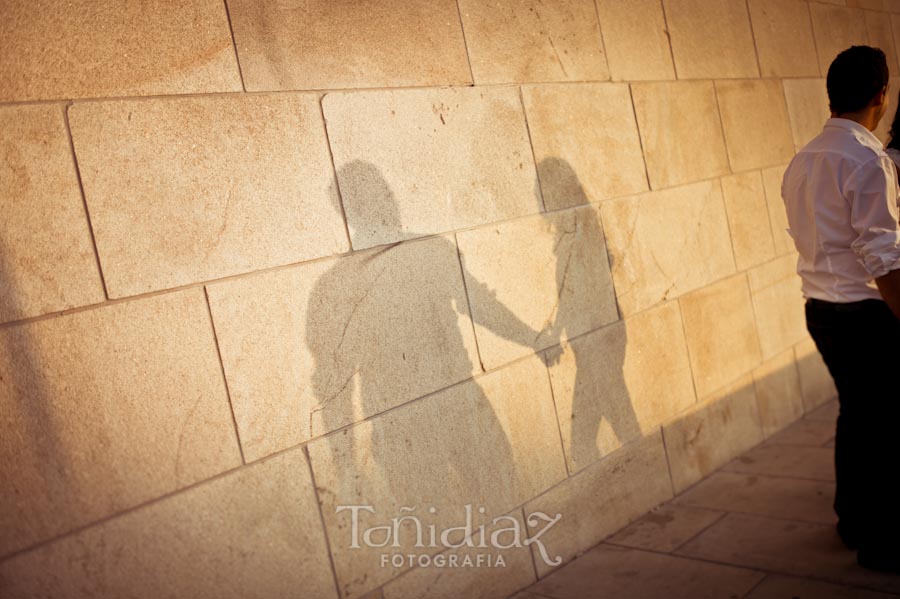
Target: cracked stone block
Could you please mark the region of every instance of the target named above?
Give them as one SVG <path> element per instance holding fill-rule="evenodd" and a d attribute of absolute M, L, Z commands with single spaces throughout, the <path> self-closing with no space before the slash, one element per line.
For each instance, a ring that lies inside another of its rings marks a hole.
<path fill-rule="evenodd" d="M 865 11 L 865 18 L 869 45 L 882 49 L 885 53 L 887 60 L 889 72 L 895 75 L 898 74 L 898 59 L 897 48 L 894 41 L 894 35 L 890 16 L 881 12 Z"/>
<path fill-rule="evenodd" d="M 192 289 L 0 329 L 0 381 L 0 408 L 5 434 L 0 445 L 0 472 L 7 488 L 0 496 L 0 556 L 16 551 L 241 465 L 241 458 L 203 291 Z"/>
<path fill-rule="evenodd" d="M 725 177 L 721 181 L 737 269 L 741 271 L 762 263 L 775 257 L 775 250 L 765 193 L 760 172 L 754 171 Z"/>
<path fill-rule="evenodd" d="M 790 161 L 794 154 L 794 145 L 781 81 L 773 79 L 748 81 L 716 81 L 716 88 L 730 164 L 735 172 L 772 166 Z"/>
<path fill-rule="evenodd" d="M 749 286 L 745 274 L 740 274 L 718 282 L 684 296 L 680 300 L 685 332 L 697 394 L 701 399 L 755 368 L 762 361 L 762 357 Z"/>
<path fill-rule="evenodd" d="M 224 4 L 216 0 L 176 3 L 154 0 L 133 4 L 124 4 L 111 0 L 44 1 L 10 0 L 3 4 L 4 15 L 0 28 L 0 102 L 97 97 L 200 93 L 242 91 L 241 81 Z"/>
<path fill-rule="evenodd" d="M 672 498 L 673 494 L 661 433 L 657 432 L 633 442 L 570 477 L 547 492 L 525 503 L 525 515 L 538 512 L 554 518 L 559 514 L 559 520 L 551 527 L 545 530 L 540 538 L 546 548 L 547 560 L 536 550 L 534 555 L 538 577 L 542 579 L 558 566 L 548 563 L 558 558 L 565 563 L 636 519 L 647 511 Z M 544 529 L 548 523 L 542 518 L 536 518 L 530 530 L 532 535 Z"/>
<path fill-rule="evenodd" d="M 809 411 L 830 401 L 837 397 L 837 391 L 832 378 L 821 356 L 812 339 L 806 339 L 795 346 L 797 364 L 803 396 L 805 410 Z"/>
<path fill-rule="evenodd" d="M 788 231 L 789 225 L 785 206 L 781 191 L 783 179 L 787 164 L 761 170 L 772 229 L 773 240 L 777 257 L 787 254 L 796 255 L 796 246 Z"/>
<path fill-rule="evenodd" d="M 544 205 L 550 210 L 646 191 L 648 186 L 644 161 L 629 89 L 626 84 L 567 84 L 528 86 L 523 88 L 523 98 L 540 181 Z"/>
<path fill-rule="evenodd" d="M 748 277 L 763 359 L 768 359 L 799 342 L 807 337 L 804 307 L 804 300 L 801 290 L 801 280 L 796 271 L 797 262 L 794 255 L 789 254 L 748 271 Z"/>
<path fill-rule="evenodd" d="M 229 0 L 228 5 L 242 73 L 248 91 L 451 85 L 468 85 L 471 81 L 463 34 L 454 0 L 433 0 L 429 2 L 405 2 L 401 0 L 312 0 L 301 2 L 256 2 L 252 0 Z"/>
<path fill-rule="evenodd" d="M 833 6 L 811 1 L 810 10 L 814 34 L 817 47 L 821 74 L 825 76 L 831 63 L 840 52 L 854 45 L 869 45 L 869 39 L 864 10 L 839 6 Z"/>
<path fill-rule="evenodd" d="M 303 451 L 296 450 L 231 473 L 19 555 L 0 564 L 0 585 L 10 597 L 40 596 L 129 597 L 153 599 L 159 597 L 295 597 L 299 588 L 309 597 L 337 599 L 326 544 L 307 463 Z"/>
<path fill-rule="evenodd" d="M 497 519 L 495 523 L 487 525 L 483 534 L 476 530 L 472 542 L 476 546 L 470 547 L 466 545 L 443 552 L 444 564 L 463 563 L 467 556 L 476 565 L 480 553 L 483 557 L 482 567 L 465 567 L 443 566 L 419 567 L 383 586 L 383 599 L 459 598 L 474 599 L 494 599 L 500 597 L 508 597 L 517 590 L 535 582 L 535 574 L 530 548 L 524 544 L 528 534 L 521 508 Z M 520 531 L 519 546 L 515 546 L 516 531 Z M 495 533 L 498 547 L 493 545 L 492 537 Z M 487 547 L 477 547 L 482 541 Z M 502 555 L 502 564 L 496 559 Z M 498 532 L 505 529 L 509 532 Z"/>
<path fill-rule="evenodd" d="M 772 436 L 803 416 L 804 408 L 800 380 L 793 349 L 791 348 L 766 361 L 753 372 L 759 406 L 761 424 L 766 438 Z"/>
<path fill-rule="evenodd" d="M 536 172 L 521 102 L 516 88 L 492 87 L 333 93 L 324 96 L 323 106 L 344 209 L 354 250 L 473 226 L 540 212 L 541 204 Z"/>
<path fill-rule="evenodd" d="M 563 345 L 559 362 L 550 365 L 550 375 L 562 438 L 570 472 L 578 471 L 643 435 L 649 434 L 694 404 L 696 400 L 681 317 L 677 302 L 669 302 L 658 307 L 647 310 Z"/>
<path fill-rule="evenodd" d="M 633 0 L 627 3 L 618 2 L 614 0 L 599 0 L 597 4 L 611 76 L 615 81 L 666 80 L 676 79 L 666 24 L 661 3 L 657 0 Z"/>
<path fill-rule="evenodd" d="M 759 443 L 763 440 L 755 390 L 752 377 L 747 374 L 726 387 L 714 393 L 687 414 L 664 426 L 663 431 L 675 492 L 680 493 L 721 466 Z"/>
<path fill-rule="evenodd" d="M 208 286 L 211 309 L 242 446 L 247 460 L 255 460 L 469 378 L 480 368 L 456 245 L 451 238 L 438 237 L 299 266 Z"/>
<path fill-rule="evenodd" d="M 369 505 L 373 511 L 358 511 L 358 530 L 387 525 L 397 516 L 416 514 L 426 532 L 432 524 L 439 531 L 465 524 L 467 503 L 475 527 L 516 507 L 567 477 L 546 367 L 536 355 L 494 372 L 450 388 L 310 442 L 308 446 L 341 594 L 345 597 L 358 597 L 409 568 L 382 568 L 380 555 L 387 550 L 362 544 L 357 548 L 352 547 L 353 521 L 351 510 L 337 511 L 340 505 Z M 415 526 L 404 526 L 388 553 L 437 553 L 441 548 L 415 548 Z M 410 512 L 400 512 L 403 506 L 416 508 Z M 384 541 L 384 532 L 372 538 Z"/>
<path fill-rule="evenodd" d="M 785 2 L 781 0 L 749 0 L 748 4 L 756 46 L 758 53 L 762 77 L 820 77 L 820 71 L 810 18 L 809 8 L 807 2 Z"/>
<path fill-rule="evenodd" d="M 712 3 L 707 0 L 662 0 L 671 36 L 671 43 L 677 74 L 680 79 L 699 79 L 752 78 L 760 76 L 749 16 L 745 0 L 720 0 Z"/>
<path fill-rule="evenodd" d="M 74 143 L 102 267 L 111 297 L 122 297 L 282 265 L 345 251 L 348 245 L 337 197 L 329 153 L 316 96 L 309 94 L 275 94 L 78 103 L 69 109 Z"/>
<path fill-rule="evenodd" d="M 592 0 L 558 0 L 549 4 L 538 0 L 482 2 L 477 0 L 460 0 L 459 9 L 463 24 L 474 79 L 477 84 L 560 81 L 594 81 L 609 79 L 609 74 L 596 9 Z"/>
<path fill-rule="evenodd" d="M 63 107 L 56 105 L 9 106 L 0 108 L 0 282 L 0 322 L 4 322 L 101 302 L 105 298 L 64 122 Z"/>
<path fill-rule="evenodd" d="M 826 121 L 831 117 L 825 79 L 784 79 L 783 84 L 794 144 L 796 150 L 801 149 L 822 131 Z"/>
<path fill-rule="evenodd" d="M 607 201 L 600 205 L 620 313 L 626 316 L 703 286 L 735 272 L 735 265 L 721 188 L 717 181 L 707 181 L 672 189 L 652 192 L 633 197 Z"/>
<path fill-rule="evenodd" d="M 595 329 L 619 319 L 598 207 L 592 205 L 579 208 L 520 219 L 492 226 L 461 232 L 457 236 L 482 365 L 489 370 L 516 359 Z"/>
<path fill-rule="evenodd" d="M 724 136 L 718 110 L 715 89 L 712 82 L 632 83 L 633 100 L 651 187 L 658 189 L 728 174 L 729 169 Z"/>

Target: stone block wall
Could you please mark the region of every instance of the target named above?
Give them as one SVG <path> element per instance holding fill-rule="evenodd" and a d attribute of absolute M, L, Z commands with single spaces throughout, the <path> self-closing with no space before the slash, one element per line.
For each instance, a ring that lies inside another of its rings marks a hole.
<path fill-rule="evenodd" d="M 835 395 L 832 383 L 806 331 L 793 250 L 780 197 L 780 177 L 793 152 L 818 132 L 828 115 L 823 76 L 835 53 L 854 43 L 880 45 L 897 71 L 900 7 L 898 0 L 609 0 L 251 1 L 5 1 L 0 6 L 0 588 L 3 597 L 505 597 L 554 569 L 536 543 L 507 543 L 501 568 L 382 563 L 382 555 L 466 556 L 473 548 L 415 547 L 414 526 L 403 524 L 395 547 L 354 546 L 351 505 L 373 507 L 356 515 L 365 529 L 411 513 L 439 531 L 459 524 L 469 503 L 484 539 L 504 526 L 534 536 L 544 525 L 533 513 L 561 516 L 540 538 L 551 557 L 569 559 Z"/>

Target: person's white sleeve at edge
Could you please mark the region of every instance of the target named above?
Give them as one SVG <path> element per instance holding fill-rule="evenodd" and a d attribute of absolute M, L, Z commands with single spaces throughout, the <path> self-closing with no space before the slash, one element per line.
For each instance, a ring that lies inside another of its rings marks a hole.
<path fill-rule="evenodd" d="M 900 268 L 900 212 L 897 205 L 897 179 L 893 163 L 889 157 L 882 155 L 866 162 L 858 167 L 847 180 L 845 196 L 851 203 L 850 222 L 858 237 L 851 244 L 851 248 L 874 280 Z"/>

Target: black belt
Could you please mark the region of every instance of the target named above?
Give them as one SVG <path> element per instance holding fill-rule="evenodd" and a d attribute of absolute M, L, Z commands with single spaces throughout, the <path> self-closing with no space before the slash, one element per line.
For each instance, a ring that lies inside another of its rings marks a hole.
<path fill-rule="evenodd" d="M 843 303 L 831 302 L 814 298 L 807 298 L 806 304 L 819 310 L 826 310 L 836 312 L 854 312 L 862 310 L 871 309 L 878 306 L 885 306 L 885 301 L 872 298 L 858 301 Z"/>

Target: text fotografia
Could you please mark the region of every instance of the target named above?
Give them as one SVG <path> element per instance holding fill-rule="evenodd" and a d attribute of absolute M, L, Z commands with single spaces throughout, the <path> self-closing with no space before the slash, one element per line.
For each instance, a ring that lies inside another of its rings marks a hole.
<path fill-rule="evenodd" d="M 497 550 L 432 556 L 434 551 L 421 551 L 416 553 L 386 552 L 381 554 L 381 566 L 390 565 L 397 568 L 405 566 L 434 567 L 504 567 L 505 562 L 500 551 L 534 545 L 543 561 L 550 566 L 559 565 L 562 561 L 561 555 L 550 557 L 541 537 L 561 519 L 561 513 L 552 517 L 542 512 L 531 512 L 526 519 L 527 525 L 536 531 L 530 537 L 517 518 L 507 515 L 495 517 L 490 522 L 477 527 L 473 527 L 473 509 L 471 504 L 465 504 L 464 509 L 465 522 L 461 525 L 438 529 L 435 524 L 424 524 L 419 516 L 415 514 L 416 507 L 400 507 L 401 515 L 393 518 L 387 524 L 361 529 L 359 520 L 361 512 L 376 513 L 372 505 L 336 505 L 336 513 L 349 511 L 351 518 L 351 539 L 350 548 L 356 549 L 364 547 L 375 548 L 409 549 L 410 535 L 414 534 L 415 543 L 411 546 L 420 550 L 428 549 L 439 550 L 460 548 Z M 427 511 L 432 515 L 437 513 L 436 508 L 430 507 Z M 485 507 L 478 507 L 478 513 L 485 514 Z M 486 529 L 489 525 L 492 529 L 489 534 Z"/>

